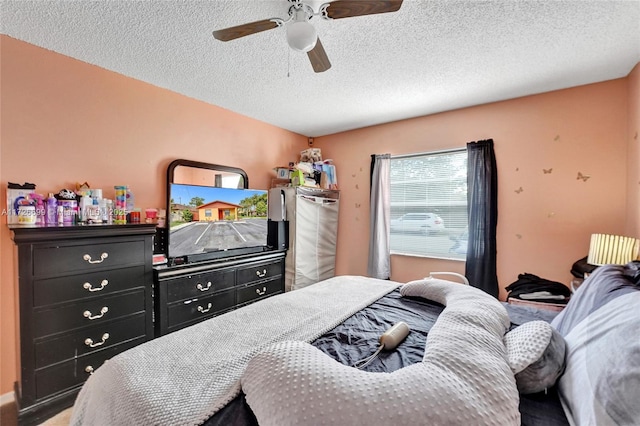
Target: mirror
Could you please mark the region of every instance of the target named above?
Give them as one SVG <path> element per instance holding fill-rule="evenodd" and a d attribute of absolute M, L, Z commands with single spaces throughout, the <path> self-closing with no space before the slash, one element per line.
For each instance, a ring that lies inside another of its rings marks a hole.
<path fill-rule="evenodd" d="M 243 169 L 212 164 L 179 159 L 172 162 L 168 168 L 168 183 L 184 184 L 223 188 L 248 188 L 248 179 L 246 174 Z"/>
<path fill-rule="evenodd" d="M 180 159 L 172 162 L 167 169 L 167 232 L 166 236 L 167 256 L 169 264 L 182 264 L 260 252 L 267 249 L 267 191 L 249 189 L 247 173 L 238 168 Z"/>

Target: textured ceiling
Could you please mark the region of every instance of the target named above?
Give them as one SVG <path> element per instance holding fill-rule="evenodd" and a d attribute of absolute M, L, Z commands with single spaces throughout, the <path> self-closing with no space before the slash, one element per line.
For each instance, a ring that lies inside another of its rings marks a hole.
<path fill-rule="evenodd" d="M 60 53 L 307 136 L 317 136 L 474 105 L 627 76 L 640 57 L 640 0 L 614 1 L 547 1 L 405 0 L 399 12 L 328 21 L 312 18 L 333 67 L 324 73 L 314 74 L 306 54 L 289 50 L 283 27 L 227 42 L 215 41 L 211 31 L 271 17 L 287 18 L 288 0 L 140 1 L 0 1 L 2 33 Z"/>

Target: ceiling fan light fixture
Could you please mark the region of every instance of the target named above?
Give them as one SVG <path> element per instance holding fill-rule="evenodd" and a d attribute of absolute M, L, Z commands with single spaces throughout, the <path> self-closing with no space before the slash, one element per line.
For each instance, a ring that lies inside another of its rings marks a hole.
<path fill-rule="evenodd" d="M 313 25 L 306 21 L 297 21 L 287 25 L 286 34 L 287 42 L 292 49 L 302 52 L 308 52 L 314 48 L 318 40 L 317 31 Z"/>

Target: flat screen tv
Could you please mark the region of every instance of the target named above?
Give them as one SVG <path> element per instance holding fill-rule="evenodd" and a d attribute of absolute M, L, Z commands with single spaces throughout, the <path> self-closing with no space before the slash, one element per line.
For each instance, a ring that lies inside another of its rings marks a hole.
<path fill-rule="evenodd" d="M 237 255 L 254 253 L 265 251 L 267 244 L 267 191 L 237 188 L 224 188 L 185 184 L 171 183 L 169 209 L 167 220 L 168 228 L 168 256 L 170 263 L 188 263 Z"/>
<path fill-rule="evenodd" d="M 166 226 L 160 236 L 169 265 L 185 264 L 253 254 L 274 249 L 268 245 L 267 202 L 267 190 L 250 189 L 248 177 L 245 171 L 240 168 L 183 159 L 178 159 L 171 162 L 167 169 L 167 209 Z"/>

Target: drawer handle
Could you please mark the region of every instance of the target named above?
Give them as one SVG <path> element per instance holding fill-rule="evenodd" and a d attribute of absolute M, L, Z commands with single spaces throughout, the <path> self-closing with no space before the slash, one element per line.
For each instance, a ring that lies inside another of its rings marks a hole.
<path fill-rule="evenodd" d="M 96 264 L 101 263 L 108 257 L 108 253 L 105 252 L 100 255 L 100 260 L 92 260 L 91 256 L 88 254 L 84 254 L 83 259 L 84 260 L 91 264 Z"/>
<path fill-rule="evenodd" d="M 88 375 L 92 375 L 94 372 L 94 368 L 90 365 L 88 366 L 86 366 L 84 370 L 86 370 L 84 371 L 90 374 Z"/>
<path fill-rule="evenodd" d="M 258 271 L 256 271 L 256 275 L 261 278 L 265 277 L 267 273 L 267 270 L 265 269 L 264 268 L 262 272 Z"/>
<path fill-rule="evenodd" d="M 213 284 L 209 281 L 207 284 L 206 288 L 201 284 L 203 283 L 198 283 L 196 287 L 199 290 L 204 292 L 205 291 L 209 290 L 212 285 Z"/>
<path fill-rule="evenodd" d="M 100 313 L 99 315 L 92 316 L 92 313 L 88 310 L 84 311 L 83 315 L 84 317 L 89 319 L 90 320 L 98 319 L 104 316 L 108 311 L 108 307 L 104 306 L 106 307 L 101 308 Z"/>
<path fill-rule="evenodd" d="M 102 280 L 100 287 L 93 288 L 91 283 L 87 282 L 84 283 L 83 288 L 86 289 L 91 292 L 99 291 L 103 290 L 106 285 L 108 285 L 108 280 L 104 279 L 105 280 Z"/>
<path fill-rule="evenodd" d="M 102 337 L 100 342 L 94 343 L 92 339 L 90 338 L 85 339 L 84 344 L 92 348 L 100 346 L 104 344 L 109 337 L 109 333 L 103 333 Z"/>
<path fill-rule="evenodd" d="M 207 307 L 206 309 L 201 306 L 198 306 L 197 309 L 200 312 L 204 314 L 205 313 L 209 312 L 212 307 L 212 303 L 208 303 Z"/>
<path fill-rule="evenodd" d="M 261 290 L 257 288 L 256 291 L 257 294 L 260 295 L 264 295 L 266 293 L 267 289 L 268 288 L 264 287 L 263 287 L 261 292 Z"/>

